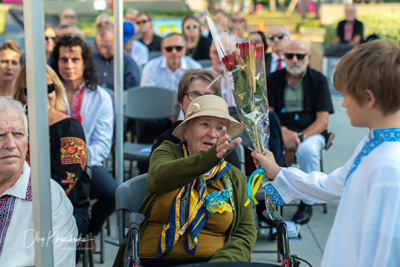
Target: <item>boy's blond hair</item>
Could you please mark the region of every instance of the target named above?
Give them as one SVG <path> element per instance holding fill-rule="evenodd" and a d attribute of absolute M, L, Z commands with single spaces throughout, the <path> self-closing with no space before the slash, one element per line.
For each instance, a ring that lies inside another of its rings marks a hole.
<path fill-rule="evenodd" d="M 365 101 L 365 90 L 370 89 L 375 97 L 377 106 L 385 115 L 400 111 L 400 50 L 386 41 L 380 40 L 374 40 L 361 45 L 353 49 L 342 57 L 336 67 L 333 77 L 333 84 L 336 89 L 344 94 L 348 94 L 354 98 L 361 107 Z"/>

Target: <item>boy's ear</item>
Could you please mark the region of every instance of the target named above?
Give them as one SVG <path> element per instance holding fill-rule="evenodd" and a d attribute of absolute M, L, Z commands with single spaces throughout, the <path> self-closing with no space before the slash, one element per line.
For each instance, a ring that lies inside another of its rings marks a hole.
<path fill-rule="evenodd" d="M 368 108 L 373 109 L 371 108 L 375 107 L 376 101 L 376 99 L 373 93 L 370 89 L 366 89 L 368 90 L 365 90 L 365 106 L 366 104 Z"/>

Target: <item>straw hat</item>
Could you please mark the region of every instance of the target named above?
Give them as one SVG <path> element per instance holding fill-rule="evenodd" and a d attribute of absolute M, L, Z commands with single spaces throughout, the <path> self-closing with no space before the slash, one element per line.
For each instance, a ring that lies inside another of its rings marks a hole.
<path fill-rule="evenodd" d="M 173 135 L 178 138 L 182 140 L 184 139 L 184 135 L 186 128 L 187 123 L 191 120 L 198 117 L 205 116 L 209 116 L 213 117 L 224 118 L 229 121 L 228 132 L 229 136 L 232 138 L 240 134 L 243 130 L 243 125 L 229 115 L 228 106 L 224 99 L 218 96 L 212 95 L 204 95 L 193 100 L 189 105 L 186 112 L 186 117 L 184 121 L 173 131 Z"/>

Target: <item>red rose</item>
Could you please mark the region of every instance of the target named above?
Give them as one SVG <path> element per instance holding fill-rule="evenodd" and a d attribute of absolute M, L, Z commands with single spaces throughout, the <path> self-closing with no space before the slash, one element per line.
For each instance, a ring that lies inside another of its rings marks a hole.
<path fill-rule="evenodd" d="M 237 54 L 237 52 L 235 51 L 231 52 L 233 53 L 228 54 L 222 58 L 222 62 L 223 62 L 225 66 L 228 71 L 232 71 L 233 67 L 234 66 L 238 65 Z"/>
<path fill-rule="evenodd" d="M 67 149 L 68 153 L 71 154 L 75 154 L 76 152 L 76 148 L 73 146 L 69 146 Z"/>
<path fill-rule="evenodd" d="M 236 46 L 236 47 L 240 49 L 240 57 L 244 59 L 247 57 L 249 57 L 249 44 L 248 42 L 246 43 L 239 43 L 241 44 L 237 43 Z"/>
<path fill-rule="evenodd" d="M 256 46 L 256 55 L 257 61 L 260 61 L 262 57 L 264 54 L 264 50 L 263 46 Z"/>

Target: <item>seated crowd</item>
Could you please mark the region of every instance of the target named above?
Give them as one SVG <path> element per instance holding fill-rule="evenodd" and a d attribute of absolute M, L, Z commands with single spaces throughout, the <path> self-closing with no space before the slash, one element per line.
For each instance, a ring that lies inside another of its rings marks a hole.
<path fill-rule="evenodd" d="M 242 132 L 229 83 L 223 72 L 219 56 L 203 14 L 189 15 L 182 20 L 182 34 L 171 33 L 162 38 L 154 33 L 151 14 L 131 9 L 126 12 L 123 27 L 123 57 L 124 89 L 140 86 L 159 86 L 177 92 L 181 113 L 178 117 L 154 121 L 146 120 L 140 121 L 138 142 L 154 144 L 149 165 L 141 168 L 142 173 L 148 172 L 147 182 L 150 187 L 141 210 L 146 217 L 140 232 L 141 244 L 139 252 L 145 266 L 157 266 L 163 256 L 163 266 L 172 266 L 197 261 L 249 261 L 256 238 L 256 231 L 251 206 L 243 207 L 246 200 L 246 177 L 256 168 L 250 155 L 250 151 L 246 149 L 246 174 L 236 168 L 238 160 L 230 151 L 240 144 L 244 136 L 228 141 Z M 96 18 L 96 35 L 92 46 L 86 43 L 82 32 L 77 26 L 77 16 L 75 10 L 67 9 L 62 13 L 60 24 L 56 27 L 46 23 L 45 34 L 47 89 L 53 228 L 66 238 L 76 238 L 91 233 L 98 236 L 105 221 L 115 210 L 115 191 L 118 185 L 113 176 L 103 165 L 112 148 L 114 128 L 114 113 L 111 93 L 114 89 L 114 26 L 111 18 L 103 13 Z M 279 166 L 289 167 L 296 163 L 307 173 L 320 170 L 320 151 L 328 140 L 329 114 L 334 113 L 326 77 L 309 67 L 310 49 L 302 40 L 290 40 L 290 33 L 284 25 L 271 25 L 265 34 L 259 31 L 248 32 L 244 15 L 234 13 L 231 21 L 224 11 L 216 10 L 215 20 L 219 29 L 230 28 L 239 39 L 263 44 L 268 85 L 269 113 L 271 135 L 269 146 Z M 18 160 L 0 160 L 0 202 L 11 209 L 8 222 L 0 221 L 0 227 L 9 233 L 0 239 L 0 266 L 12 266 L 15 260 L 4 251 L 18 250 L 24 246 L 15 241 L 16 220 L 23 223 L 17 227 L 32 228 L 32 205 L 27 115 L 28 89 L 26 69 L 20 47 L 13 40 L 8 40 L 0 48 L 0 155 L 18 155 Z M 225 212 L 217 213 L 198 207 L 193 218 L 176 218 L 175 213 L 193 209 L 192 204 L 212 192 L 229 195 L 230 200 Z M 74 249 L 64 254 L 60 250 L 78 245 L 72 242 L 54 243 L 55 266 L 73 266 L 76 256 Z M 311 219 L 313 202 L 302 201 L 293 219 L 296 223 L 305 224 Z M 34 265 L 34 249 L 25 246 L 23 256 L 18 259 L 18 265 L 29 266 Z M 257 208 L 258 222 L 270 223 L 262 214 L 265 206 L 261 203 Z M 86 171 L 87 153 L 91 155 L 91 177 Z M 116 266 L 122 266 L 122 246 L 116 258 Z M 344 39 L 351 44 L 348 29 L 344 25 Z M 210 66 L 204 67 L 197 61 L 210 59 Z M 161 55 L 151 60 L 149 54 L 158 50 Z M 354 24 L 355 40 L 358 40 L 358 26 Z M 176 239 L 182 229 L 188 233 Z M 90 209 L 90 200 L 96 200 Z M 33 232 L 27 238 L 33 239 Z"/>

